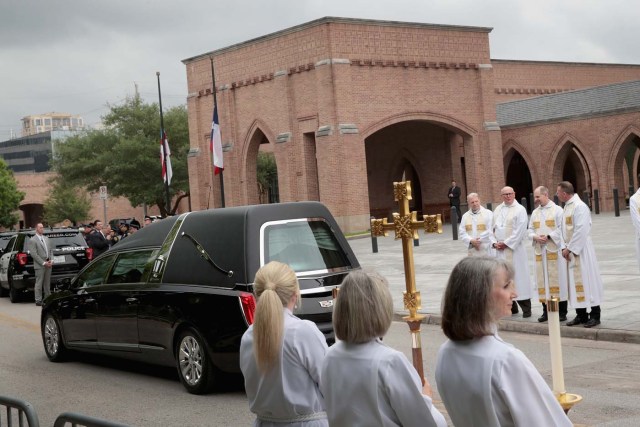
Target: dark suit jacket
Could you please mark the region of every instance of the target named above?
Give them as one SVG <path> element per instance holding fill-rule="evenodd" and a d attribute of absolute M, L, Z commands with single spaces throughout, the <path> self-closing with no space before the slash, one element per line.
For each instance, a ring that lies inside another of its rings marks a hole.
<path fill-rule="evenodd" d="M 456 186 L 457 187 L 451 187 L 448 192 L 449 200 L 450 200 L 450 205 L 455 206 L 460 204 L 460 198 L 461 192 L 460 187 Z"/>
<path fill-rule="evenodd" d="M 89 236 L 88 242 L 89 246 L 93 249 L 93 256 L 94 258 L 98 256 L 107 250 L 110 246 L 109 242 L 100 231 L 93 231 Z"/>

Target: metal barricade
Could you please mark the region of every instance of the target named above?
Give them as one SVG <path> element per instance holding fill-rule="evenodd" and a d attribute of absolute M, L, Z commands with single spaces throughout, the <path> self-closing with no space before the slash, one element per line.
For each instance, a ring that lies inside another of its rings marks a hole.
<path fill-rule="evenodd" d="M 131 427 L 127 425 L 80 414 L 69 412 L 65 412 L 57 417 L 54 423 L 54 427 L 64 427 L 69 424 L 73 427 L 81 426 L 86 427 Z"/>
<path fill-rule="evenodd" d="M 22 427 L 39 427 L 39 423 L 37 415 L 32 405 L 25 401 L 0 395 L 0 427 L 6 426 L 9 427 L 17 426 Z"/>

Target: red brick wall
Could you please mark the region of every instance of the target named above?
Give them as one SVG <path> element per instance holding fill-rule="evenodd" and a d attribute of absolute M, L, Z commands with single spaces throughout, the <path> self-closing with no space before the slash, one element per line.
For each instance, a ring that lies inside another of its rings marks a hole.
<path fill-rule="evenodd" d="M 21 206 L 30 205 L 43 205 L 48 197 L 51 190 L 51 186 L 49 182 L 53 175 L 52 173 L 19 173 L 14 175 L 16 179 L 18 190 L 25 192 L 25 197 L 21 203 Z M 109 198 L 106 203 L 107 209 L 107 220 L 118 218 L 125 218 L 134 217 L 140 220 L 141 224 L 144 215 L 142 206 L 136 208 L 132 207 L 129 201 L 124 198 Z M 104 220 L 104 207 L 103 202 L 97 193 L 89 193 L 89 195 L 92 205 L 88 218 L 83 219 L 83 222 L 89 222 L 97 219 Z M 180 206 L 179 212 L 183 212 L 188 210 L 188 201 L 184 199 Z M 157 207 L 147 209 L 147 215 L 159 215 L 159 211 Z M 25 220 L 25 227 L 32 227 L 36 224 L 31 224 L 29 220 Z M 24 221 L 25 219 L 21 211 L 20 214 L 20 219 Z"/>
<path fill-rule="evenodd" d="M 495 110 L 484 111 L 484 105 L 493 105 L 492 69 L 479 70 L 479 64 L 490 63 L 487 29 L 450 28 L 429 26 L 359 23 L 337 21 L 308 26 L 215 52 L 216 80 L 220 118 L 223 144 L 229 144 L 232 150 L 225 152 L 225 193 L 227 206 L 257 202 L 255 195 L 255 157 L 262 133 L 272 147 L 277 160 L 281 202 L 316 198 L 313 182 L 317 179 L 319 197 L 347 229 L 367 229 L 369 212 L 367 161 L 364 142 L 386 126 L 396 123 L 429 122 L 428 128 L 441 139 L 435 154 L 421 147 L 416 152 L 430 157 L 425 163 L 423 191 L 429 198 L 440 195 L 429 203 L 446 203 L 446 189 L 453 174 L 460 174 L 458 142 L 453 156 L 449 145 L 450 131 L 467 136 L 466 155 L 475 158 L 484 155 L 481 146 L 489 139 L 483 125 L 485 121 L 495 121 Z M 189 159 L 191 187 L 195 209 L 205 209 L 203 192 L 211 181 L 209 164 L 200 159 L 209 158 L 207 147 L 212 105 L 210 59 L 204 56 L 186 61 L 190 97 L 188 103 L 192 150 L 201 153 Z M 326 127 L 331 128 L 328 134 L 314 137 L 317 162 L 317 178 L 305 155 L 305 135 Z M 481 181 L 483 189 L 492 189 L 496 184 L 481 168 L 471 171 L 472 179 Z M 400 126 L 397 134 L 387 138 L 404 140 L 410 135 Z M 355 126 L 357 133 L 341 133 L 341 125 Z M 276 143 L 277 136 L 289 133 L 285 143 Z M 400 147 L 393 141 L 387 149 L 392 153 Z M 213 180 L 214 193 L 220 186 Z"/>
<path fill-rule="evenodd" d="M 571 134 L 585 150 L 585 165 L 594 184 L 608 189 L 614 181 L 624 183 L 624 178 L 613 173 L 614 166 L 600 165 L 612 146 L 605 145 L 631 124 L 636 123 L 635 115 L 621 115 L 606 119 L 581 120 L 502 132 L 495 126 L 497 102 L 640 78 L 640 66 L 490 60 L 488 29 L 440 26 L 326 18 L 210 53 L 215 57 L 217 93 L 223 144 L 227 146 L 224 175 L 226 206 L 257 203 L 255 160 L 260 144 L 266 143 L 274 153 L 278 167 L 280 198 L 282 202 L 321 198 L 348 232 L 367 228 L 370 209 L 388 209 L 392 204 L 391 183 L 401 172 L 404 151 L 414 154 L 413 164 L 420 179 L 424 205 L 446 204 L 446 189 L 452 176 L 465 186 L 459 158 L 464 157 L 466 183 L 486 201 L 496 201 L 505 180 L 504 156 L 512 148 L 518 149 L 529 163 L 534 184 L 555 180 L 569 151 L 559 146 L 563 134 Z M 185 60 L 189 92 L 188 104 L 191 145 L 189 168 L 193 210 L 220 206 L 220 184 L 212 175 L 208 145 L 213 101 L 209 54 Z M 555 149 L 556 173 L 548 161 Z M 607 209 L 611 201 L 604 198 L 603 209 Z M 318 168 L 312 163 L 314 147 Z"/>
<path fill-rule="evenodd" d="M 640 80 L 640 65 L 579 63 L 527 61 L 493 60 L 491 62 L 494 68 L 495 90 L 498 103 L 565 91 L 596 86 L 625 81 Z"/>
<path fill-rule="evenodd" d="M 540 184 L 555 190 L 555 186 L 562 179 L 561 175 L 568 143 L 576 146 L 587 167 L 591 188 L 600 190 L 601 210 L 608 211 L 613 210 L 612 188 L 618 188 L 621 206 L 624 206 L 624 198 L 629 196 L 623 173 L 623 158 L 629 147 L 636 146 L 640 149 L 640 112 L 559 122 L 550 124 L 502 130 L 502 136 L 506 150 L 515 146 L 528 162 L 531 171 L 534 188 Z"/>

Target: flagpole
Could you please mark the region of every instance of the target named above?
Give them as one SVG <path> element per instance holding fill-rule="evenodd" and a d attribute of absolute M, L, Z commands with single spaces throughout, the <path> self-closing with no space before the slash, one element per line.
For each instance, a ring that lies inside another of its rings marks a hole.
<path fill-rule="evenodd" d="M 214 98 L 214 112 L 217 108 L 217 99 L 215 77 L 213 58 L 214 57 L 210 56 L 211 69 L 212 73 L 212 83 L 213 87 L 212 90 Z M 225 206 L 224 182 L 223 177 L 223 170 L 220 170 L 220 178 L 221 200 L 221 207 L 224 208 Z"/>
<path fill-rule="evenodd" d="M 163 149 L 163 163 L 165 166 L 165 170 L 167 167 L 167 154 L 166 150 L 164 146 L 165 142 L 165 135 L 163 117 L 163 113 L 161 96 L 160 79 L 160 72 L 156 72 L 158 85 L 159 103 L 161 126 L 161 142 Z M 168 175 L 168 169 L 165 174 L 165 195 L 166 209 L 167 215 L 171 213 L 170 198 L 169 182 Z"/>

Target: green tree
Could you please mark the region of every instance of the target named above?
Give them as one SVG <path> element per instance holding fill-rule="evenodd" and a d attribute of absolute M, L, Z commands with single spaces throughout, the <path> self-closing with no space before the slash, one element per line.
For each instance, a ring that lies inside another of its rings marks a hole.
<path fill-rule="evenodd" d="M 267 203 L 269 200 L 269 191 L 275 179 L 277 182 L 277 167 L 274 154 L 269 152 L 263 152 L 259 151 L 257 158 L 257 175 L 258 187 L 260 203 Z"/>
<path fill-rule="evenodd" d="M 85 219 L 89 216 L 89 212 L 91 208 L 91 201 L 83 191 L 79 188 L 66 185 L 60 178 L 53 181 L 52 191 L 44 204 L 44 221 L 50 224 L 55 224 L 67 219 L 75 225 L 80 221 Z"/>
<path fill-rule="evenodd" d="M 173 175 L 171 183 L 171 197 L 177 196 L 175 201 L 169 212 L 166 211 L 164 185 L 161 174 L 160 153 L 160 120 L 158 103 L 146 104 L 139 97 L 127 98 L 122 105 L 110 106 L 110 110 L 102 119 L 106 127 L 102 130 L 95 130 L 70 138 L 63 143 L 57 145 L 53 162 L 54 168 L 67 185 L 85 188 L 90 191 L 98 191 L 100 186 L 107 185 L 110 196 L 128 198 L 134 207 L 145 203 L 150 206 L 158 205 L 163 215 L 174 213 L 180 200 L 188 195 L 188 181 L 187 158 L 189 143 L 187 112 L 185 106 L 172 107 L 164 112 L 164 122 L 170 146 Z"/>
<path fill-rule="evenodd" d="M 0 159 L 0 227 L 9 228 L 16 224 L 19 220 L 19 217 L 16 212 L 19 208 L 19 204 L 24 199 L 25 193 L 17 190 L 17 184 L 12 172 L 7 166 L 3 159 Z"/>

